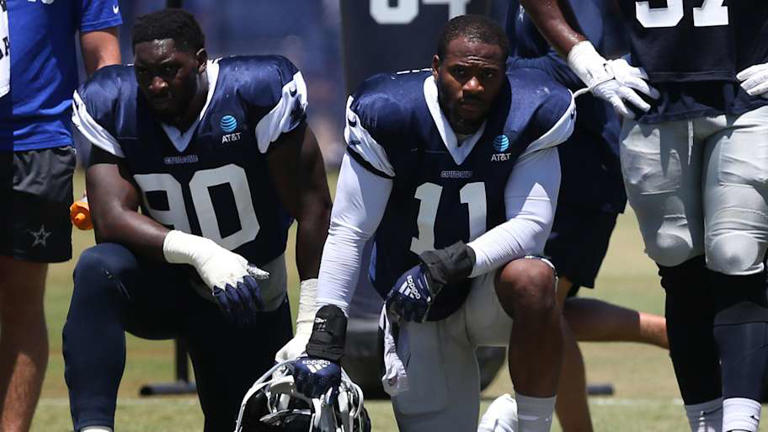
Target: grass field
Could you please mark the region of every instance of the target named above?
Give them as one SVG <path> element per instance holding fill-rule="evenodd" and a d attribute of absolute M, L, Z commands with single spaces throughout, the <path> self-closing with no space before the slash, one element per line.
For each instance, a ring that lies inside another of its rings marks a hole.
<path fill-rule="evenodd" d="M 667 352 L 661 349 L 633 344 L 614 343 L 608 344 L 582 343 L 589 382 L 612 382 L 617 392 L 614 396 L 590 398 L 590 406 L 597 431 L 682 431 L 688 429 Z M 201 431 L 202 417 L 196 397 L 179 397 L 139 398 L 138 391 L 141 385 L 148 382 L 169 381 L 172 377 L 172 343 L 142 340 L 129 336 L 127 366 L 120 389 L 116 425 L 118 432 L 160 431 L 177 432 Z M 658 283 L 653 263 L 644 255 L 634 216 L 630 213 L 621 216 L 595 290 L 582 290 L 584 296 L 593 296 L 648 312 L 661 313 L 663 308 L 663 293 Z M 63 361 L 61 351 L 61 333 L 72 289 L 71 274 L 75 260 L 67 263 L 52 266 L 49 276 L 46 304 L 51 345 L 50 361 L 42 395 L 33 426 L 33 431 L 48 432 L 70 431 L 72 427 L 63 375 Z M 396 431 L 388 401 L 367 401 L 366 406 L 371 414 L 374 431 Z M 484 393 L 484 407 L 499 394 L 512 391 L 507 373 L 503 371 Z M 74 232 L 75 257 L 93 242 L 91 232 Z M 297 287 L 294 269 L 290 269 L 289 287 Z M 82 175 L 76 177 L 76 195 L 82 191 Z M 288 263 L 293 263 L 293 240 L 289 241 Z"/>

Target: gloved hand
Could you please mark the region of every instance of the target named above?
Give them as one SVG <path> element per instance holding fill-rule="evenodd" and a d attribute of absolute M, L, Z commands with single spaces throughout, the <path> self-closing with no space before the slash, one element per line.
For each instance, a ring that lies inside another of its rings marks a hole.
<path fill-rule="evenodd" d="M 334 305 L 324 305 L 315 314 L 311 336 L 306 346 L 307 356 L 298 359 L 290 363 L 290 370 L 294 380 L 296 390 L 308 398 L 318 398 L 322 396 L 329 402 L 335 399 L 341 380 L 342 371 L 339 365 L 344 353 L 347 320 L 342 310 Z"/>
<path fill-rule="evenodd" d="M 306 347 L 312 332 L 314 318 L 317 310 L 315 301 L 317 290 L 317 279 L 310 279 L 300 282 L 300 291 L 299 304 L 294 337 L 275 354 L 275 362 L 280 363 L 290 360 L 297 359 L 305 353 Z"/>
<path fill-rule="evenodd" d="M 423 252 L 419 257 L 420 263 L 403 273 L 398 279 L 385 300 L 388 313 L 405 321 L 423 322 L 428 317 L 429 309 L 435 299 L 445 285 L 458 283 L 466 279 L 470 275 L 476 259 L 473 249 L 462 242 L 458 242 L 450 246 L 436 250 Z"/>
<path fill-rule="evenodd" d="M 654 99 L 659 98 L 659 92 L 647 83 L 648 76 L 643 69 L 632 67 L 623 59 L 608 61 L 600 55 L 588 41 L 582 41 L 574 46 L 568 54 L 567 63 L 578 77 L 586 84 L 588 89 L 597 97 L 607 101 L 621 116 L 632 119 L 635 115 L 630 108 L 629 103 L 643 111 L 648 111 L 650 106 L 637 92 L 644 94 Z"/>
<path fill-rule="evenodd" d="M 255 314 L 263 308 L 258 279 L 268 279 L 268 273 L 248 263 L 245 258 L 222 247 L 209 239 L 181 232 L 173 229 L 166 235 L 163 245 L 163 255 L 169 263 L 189 264 L 194 267 L 205 284 L 210 290 L 213 298 L 220 307 L 223 313 L 236 324 L 242 326 L 249 326 L 254 320 Z"/>
<path fill-rule="evenodd" d="M 740 82 L 741 87 L 751 96 L 760 96 L 768 99 L 768 63 L 754 65 L 738 73 L 736 77 Z"/>
<path fill-rule="evenodd" d="M 310 399 L 326 397 L 331 401 L 338 393 L 338 389 L 341 383 L 341 368 L 338 363 L 325 359 L 309 357 L 302 357 L 289 364 L 289 369 L 294 378 L 296 391 Z"/>
<path fill-rule="evenodd" d="M 399 277 L 394 286 L 390 291 L 385 301 L 387 311 L 395 317 L 406 321 L 423 322 L 426 318 L 430 307 L 439 291 L 440 287 L 433 282 L 428 270 L 423 264 L 419 264 L 406 271 Z"/>

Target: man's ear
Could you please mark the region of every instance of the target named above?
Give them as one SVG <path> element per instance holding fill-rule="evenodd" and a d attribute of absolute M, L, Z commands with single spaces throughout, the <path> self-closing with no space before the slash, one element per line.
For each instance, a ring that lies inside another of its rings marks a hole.
<path fill-rule="evenodd" d="M 437 80 L 440 65 L 441 61 L 439 56 L 436 53 L 433 57 L 432 62 L 432 74 L 435 80 L 436 78 Z"/>
<path fill-rule="evenodd" d="M 198 65 L 198 73 L 203 74 L 206 70 L 207 66 L 208 56 L 207 51 L 203 48 L 202 48 L 195 54 Z"/>

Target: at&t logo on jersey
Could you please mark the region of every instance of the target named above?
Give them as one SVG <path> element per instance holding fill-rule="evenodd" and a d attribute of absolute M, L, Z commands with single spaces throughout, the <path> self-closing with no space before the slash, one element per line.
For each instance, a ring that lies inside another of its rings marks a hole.
<path fill-rule="evenodd" d="M 221 130 L 227 133 L 233 132 L 237 127 L 237 121 L 232 115 L 226 115 L 221 118 L 220 123 Z"/>
<path fill-rule="evenodd" d="M 236 141 L 240 140 L 241 132 L 237 132 L 233 133 L 237 128 L 238 124 L 236 119 L 231 115 L 226 115 L 221 118 L 219 125 L 223 132 L 227 133 L 222 136 L 222 143 L 227 143 Z"/>
<path fill-rule="evenodd" d="M 505 135 L 502 134 L 493 139 L 493 143 L 494 149 L 498 152 L 505 152 L 509 147 L 509 138 Z"/>
<path fill-rule="evenodd" d="M 491 157 L 491 161 L 506 161 L 510 159 L 512 153 L 505 153 L 509 148 L 510 144 L 510 140 L 506 135 L 502 134 L 493 139 L 493 146 L 497 153 L 493 154 Z"/>

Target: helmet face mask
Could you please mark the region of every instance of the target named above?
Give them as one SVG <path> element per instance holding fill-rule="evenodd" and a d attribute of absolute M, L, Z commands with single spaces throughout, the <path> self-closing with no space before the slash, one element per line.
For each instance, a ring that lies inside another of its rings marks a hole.
<path fill-rule="evenodd" d="M 371 431 L 370 420 L 363 405 L 364 398 L 361 389 L 351 381 L 346 373 L 342 373 L 342 385 L 321 399 L 309 399 L 295 391 L 293 380 L 287 367 L 288 361 L 275 366 L 257 380 L 244 397 L 237 420 L 236 432 L 367 432 Z"/>

